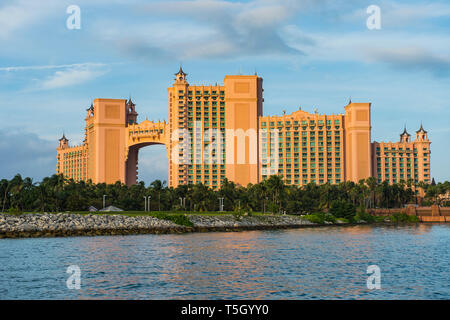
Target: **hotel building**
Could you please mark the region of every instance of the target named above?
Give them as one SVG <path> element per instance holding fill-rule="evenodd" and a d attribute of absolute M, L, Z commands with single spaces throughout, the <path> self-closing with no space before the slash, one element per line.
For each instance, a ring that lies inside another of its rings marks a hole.
<path fill-rule="evenodd" d="M 386 180 L 392 183 L 410 180 L 414 182 L 430 182 L 430 142 L 422 126 L 416 133 L 416 138 L 413 142 L 405 127 L 399 142 L 371 142 L 371 104 L 349 102 L 342 114 L 325 115 L 298 110 L 290 114 L 283 112 L 283 116 L 263 116 L 263 79 L 255 75 L 226 75 L 223 85 L 189 85 L 186 74 L 180 67 L 172 86 L 168 88 L 168 122 L 137 121 L 136 105 L 129 99 L 96 99 L 91 107 L 87 109 L 85 138 L 81 146 L 69 147 L 68 141 L 63 135 L 57 150 L 57 172 L 78 181 L 91 179 L 95 183 L 120 181 L 129 185 L 137 183 L 138 171 L 138 152 L 140 148 L 155 144 L 162 144 L 166 146 L 169 168 L 169 186 L 175 187 L 182 184 L 202 183 L 214 188 L 219 187 L 224 178 L 244 186 L 257 183 L 273 175 L 282 175 L 287 184 L 300 186 L 313 182 L 318 184 L 351 181 L 355 182 L 373 176 L 380 182 Z"/>

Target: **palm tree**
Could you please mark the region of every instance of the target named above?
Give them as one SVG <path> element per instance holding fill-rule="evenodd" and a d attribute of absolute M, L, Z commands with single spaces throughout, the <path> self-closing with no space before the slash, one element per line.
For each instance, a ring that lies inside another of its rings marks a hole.
<path fill-rule="evenodd" d="M 272 202 L 275 204 L 279 204 L 279 211 L 281 211 L 282 203 L 284 196 L 285 187 L 283 179 L 281 175 L 271 175 L 269 179 L 267 181 L 267 187 L 269 191 L 272 195 Z"/>
<path fill-rule="evenodd" d="M 150 184 L 152 188 L 158 195 L 158 208 L 160 212 L 161 210 L 161 192 L 162 192 L 164 187 L 165 181 L 163 183 L 161 180 L 157 179 Z"/>
<path fill-rule="evenodd" d="M 10 181 L 9 181 L 6 179 L 2 179 L 0 183 L 3 196 L 2 213 L 3 213 L 5 209 L 8 192 L 8 190 L 10 186 Z"/>
<path fill-rule="evenodd" d="M 377 184 L 377 179 L 374 177 L 370 177 L 366 179 L 366 183 L 368 187 L 370 192 L 370 196 L 371 200 L 370 201 L 370 205 L 373 209 L 374 206 L 376 206 L 376 191 L 378 183 Z"/>

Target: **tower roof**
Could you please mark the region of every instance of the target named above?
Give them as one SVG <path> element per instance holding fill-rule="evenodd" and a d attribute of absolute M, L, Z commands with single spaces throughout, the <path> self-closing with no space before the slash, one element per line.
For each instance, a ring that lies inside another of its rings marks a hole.
<path fill-rule="evenodd" d="M 421 122 L 421 125 L 419 129 L 419 130 L 416 131 L 416 133 L 422 132 L 427 133 L 427 131 L 423 129 L 423 126 Z"/>
<path fill-rule="evenodd" d="M 59 139 L 59 141 L 65 140 L 68 141 L 67 137 L 66 139 L 64 132 L 62 138 Z"/>
<path fill-rule="evenodd" d="M 180 64 L 180 68 L 179 71 L 174 75 L 182 75 L 186 76 L 188 74 L 184 72 L 181 65 Z"/>
<path fill-rule="evenodd" d="M 85 110 L 87 111 L 91 111 L 89 110 L 94 111 L 94 107 L 92 103 L 91 103 L 90 107 L 87 109 Z"/>
<path fill-rule="evenodd" d="M 405 124 L 404 131 L 400 134 L 401 136 L 405 135 L 410 136 L 410 135 L 407 131 L 406 126 Z"/>
<path fill-rule="evenodd" d="M 131 97 L 132 96 L 130 96 L 127 102 L 128 105 L 135 105 L 132 100 Z"/>

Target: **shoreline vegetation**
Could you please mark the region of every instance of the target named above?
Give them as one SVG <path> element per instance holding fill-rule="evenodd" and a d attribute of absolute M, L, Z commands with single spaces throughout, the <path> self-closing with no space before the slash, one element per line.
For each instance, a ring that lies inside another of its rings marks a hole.
<path fill-rule="evenodd" d="M 127 211 L 157 211 L 202 212 L 221 211 L 234 212 L 243 210 L 245 212 L 260 212 L 278 214 L 306 214 L 330 210 L 335 201 L 350 207 L 367 209 L 380 208 L 402 208 L 410 204 L 450 206 L 450 182 L 425 184 L 421 181 L 415 185 L 412 180 L 391 184 L 386 181 L 380 183 L 373 177 L 355 182 L 347 181 L 336 184 L 327 183 L 318 185 L 312 182 L 302 186 L 286 184 L 282 175 L 273 175 L 259 183 L 242 186 L 224 179 L 220 187 L 212 188 L 201 183 L 181 185 L 175 187 L 168 187 L 165 181 L 155 180 L 147 186 L 142 181 L 134 185 L 128 186 L 120 182 L 109 184 L 102 183 L 96 184 L 89 181 L 75 181 L 60 175 L 53 175 L 35 183 L 31 178 L 22 178 L 19 174 L 10 180 L 0 180 L 0 190 L 1 212 L 61 212 L 88 211 L 90 207 L 100 208 L 111 205 Z"/>
<path fill-rule="evenodd" d="M 284 214 L 280 215 L 236 212 L 230 213 L 205 213 L 139 212 L 103 213 L 76 212 L 78 213 L 38 213 L 0 214 L 0 238 L 60 237 L 75 236 L 91 236 L 145 234 L 157 234 L 203 232 L 230 232 L 256 230 L 269 230 L 329 226 L 346 226 L 360 224 L 380 224 L 419 223 L 417 217 L 400 213 L 382 217 L 361 213 L 356 214 L 353 218 L 338 218 L 329 213 L 318 213 L 300 216 Z"/>
<path fill-rule="evenodd" d="M 11 180 L 0 180 L 1 209 L 0 220 L 0 237 L 25 237 L 124 234 L 212 231 L 232 231 L 358 224 L 363 223 L 416 223 L 421 221 L 417 215 L 410 214 L 404 209 L 407 205 L 420 203 L 424 205 L 450 206 L 448 198 L 450 182 L 426 184 L 419 183 L 416 189 L 410 181 L 389 185 L 386 181 L 379 183 L 372 177 L 355 183 L 348 181 L 337 184 L 320 184 L 310 183 L 301 187 L 285 184 L 283 176 L 273 175 L 259 183 L 244 187 L 224 179 L 220 188 L 213 189 L 201 183 L 167 187 L 164 181 L 156 180 L 146 187 L 144 181 L 130 187 L 118 182 L 114 184 L 95 184 L 90 181 L 75 181 L 60 175 L 52 175 L 35 184 L 31 179 L 17 175 Z M 125 210 L 120 212 L 107 213 L 103 211 L 92 213 L 87 210 L 112 206 Z M 378 215 L 373 212 L 381 208 L 389 209 L 387 215 Z M 424 198 L 419 195 L 419 190 L 423 190 Z"/>

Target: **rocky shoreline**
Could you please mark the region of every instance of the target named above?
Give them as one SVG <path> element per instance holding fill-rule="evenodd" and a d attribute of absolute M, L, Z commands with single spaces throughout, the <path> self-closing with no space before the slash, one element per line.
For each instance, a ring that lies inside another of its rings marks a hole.
<path fill-rule="evenodd" d="M 196 214 L 186 215 L 194 226 L 183 226 L 170 221 L 149 216 L 129 216 L 122 214 L 108 215 L 88 214 L 84 215 L 63 213 L 52 214 L 42 213 L 16 215 L 0 214 L 0 238 L 54 237 L 73 236 L 123 235 L 132 234 L 154 234 L 200 232 L 257 230 L 280 229 L 319 226 L 319 225 L 298 217 L 279 215 L 252 216 L 216 215 L 216 216 Z"/>

